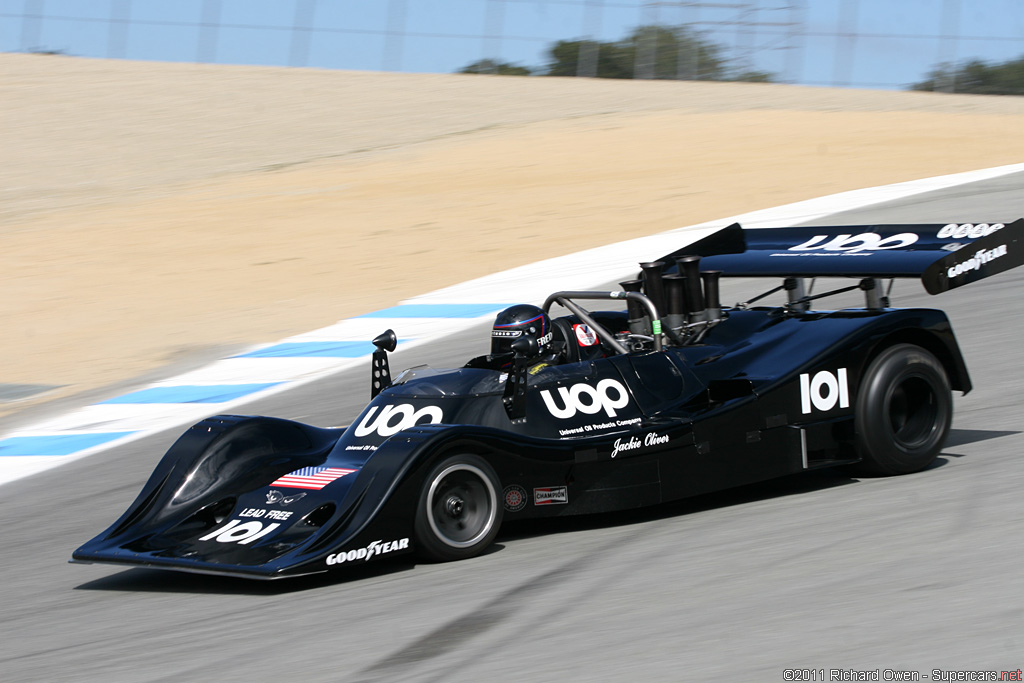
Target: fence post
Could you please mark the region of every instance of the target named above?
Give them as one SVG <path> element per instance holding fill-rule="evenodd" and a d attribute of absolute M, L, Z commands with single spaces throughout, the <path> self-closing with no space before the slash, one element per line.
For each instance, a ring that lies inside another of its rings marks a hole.
<path fill-rule="evenodd" d="M 218 40 L 218 32 L 221 13 L 221 0 L 204 0 L 202 8 L 202 16 L 199 27 L 199 35 L 196 61 L 200 63 L 211 63 L 216 60 Z"/>

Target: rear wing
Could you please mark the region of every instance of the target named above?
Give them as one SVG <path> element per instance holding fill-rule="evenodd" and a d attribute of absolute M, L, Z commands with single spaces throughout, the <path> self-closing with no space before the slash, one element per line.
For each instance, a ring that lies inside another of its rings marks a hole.
<path fill-rule="evenodd" d="M 667 264 L 684 255 L 701 255 L 700 270 L 719 271 L 726 276 L 901 278 L 920 278 L 926 290 L 933 295 L 994 275 L 1024 264 L 1024 222 L 1023 218 L 1010 223 L 963 223 L 907 225 L 876 225 L 763 229 L 744 229 L 737 222 L 660 259 Z"/>

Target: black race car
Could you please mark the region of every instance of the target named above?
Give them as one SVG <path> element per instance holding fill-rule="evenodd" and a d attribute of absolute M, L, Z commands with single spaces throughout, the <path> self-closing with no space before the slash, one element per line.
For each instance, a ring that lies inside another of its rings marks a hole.
<path fill-rule="evenodd" d="M 492 352 L 451 371 L 413 367 L 392 380 L 387 361 L 396 339 L 390 330 L 374 339 L 371 402 L 348 428 L 324 429 L 272 417 L 214 416 L 193 426 L 172 445 L 129 510 L 108 529 L 75 551 L 72 561 L 123 564 L 268 579 L 322 572 L 408 552 L 439 562 L 476 556 L 492 543 L 503 520 L 605 512 L 645 506 L 812 469 L 842 465 L 889 476 L 927 468 L 942 448 L 952 420 L 951 390 L 970 391 L 970 379 L 948 319 L 939 310 L 890 308 L 881 279 L 918 276 L 933 295 L 1022 264 L 1024 218 L 1011 224 L 956 224 L 745 230 L 735 224 L 649 264 L 620 291 L 557 292 L 540 307 L 517 307 L 495 323 Z M 719 276 L 779 276 L 783 284 L 746 303 L 722 310 L 718 294 Z M 849 289 L 863 291 L 864 308 L 812 311 L 811 302 Z M 806 277 L 850 276 L 850 287 L 809 295 Z M 782 305 L 754 306 L 757 301 L 773 293 L 786 296 Z M 590 311 L 580 302 L 595 302 L 618 310 Z M 557 303 L 568 314 L 551 319 L 548 314 Z"/>

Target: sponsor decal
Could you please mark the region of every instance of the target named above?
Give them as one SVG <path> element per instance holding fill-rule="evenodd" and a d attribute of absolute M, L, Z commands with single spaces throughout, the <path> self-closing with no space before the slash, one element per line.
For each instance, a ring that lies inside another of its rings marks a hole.
<path fill-rule="evenodd" d="M 954 239 L 962 239 L 967 238 L 974 239 L 991 234 L 1005 227 L 1003 223 L 986 224 L 988 223 L 974 224 L 963 224 L 951 223 L 942 227 L 937 233 L 937 237 L 941 239 L 953 238 Z"/>
<path fill-rule="evenodd" d="M 802 244 L 789 248 L 788 251 L 805 252 L 813 251 L 836 252 L 851 254 L 863 252 L 902 248 L 917 242 L 919 237 L 916 233 L 902 233 L 884 238 L 876 233 L 862 233 L 857 235 L 841 234 L 827 242 L 823 241 L 829 239 L 829 235 L 817 235 Z"/>
<path fill-rule="evenodd" d="M 1007 255 L 1007 245 L 1003 244 L 996 247 L 990 250 L 979 250 L 973 256 L 968 258 L 964 261 L 948 268 L 947 275 L 950 279 L 971 271 L 978 270 L 984 265 L 995 259 Z"/>
<path fill-rule="evenodd" d="M 545 362 L 541 362 L 534 365 L 529 368 L 528 371 L 530 375 L 536 375 L 546 368 L 551 365 Z"/>
<path fill-rule="evenodd" d="M 266 495 L 268 505 L 277 504 L 284 506 L 286 506 L 308 495 L 304 492 L 302 492 L 287 496 L 276 490 L 271 490 Z"/>
<path fill-rule="evenodd" d="M 568 500 L 567 487 L 562 486 L 560 487 L 555 487 L 537 488 L 533 489 L 534 505 L 568 504 Z"/>
<path fill-rule="evenodd" d="M 642 440 L 636 436 L 631 436 L 627 439 L 618 439 L 614 442 L 611 457 L 615 458 L 620 454 L 625 453 L 647 447 L 666 443 L 670 440 L 668 435 L 662 435 L 655 432 L 645 434 Z"/>
<path fill-rule="evenodd" d="M 575 335 L 580 346 L 589 347 L 598 343 L 598 336 L 587 324 L 575 324 L 573 327 Z"/>
<path fill-rule="evenodd" d="M 356 549 L 329 555 L 326 559 L 326 564 L 332 566 L 346 562 L 367 561 L 376 556 L 390 553 L 399 550 L 409 549 L 409 538 L 403 538 L 401 539 L 387 542 L 383 542 L 379 540 L 372 542 L 364 548 Z"/>
<path fill-rule="evenodd" d="M 286 488 L 298 488 L 320 490 L 337 479 L 357 471 L 357 469 L 324 467 L 307 467 L 295 471 L 281 477 L 269 485 Z"/>
<path fill-rule="evenodd" d="M 410 404 L 389 405 L 385 406 L 377 413 L 379 406 L 372 406 L 355 429 L 353 434 L 357 437 L 362 437 L 375 433 L 383 437 L 388 437 L 401 431 L 419 424 L 435 424 L 443 421 L 443 410 L 437 406 L 425 406 L 417 410 Z"/>
<path fill-rule="evenodd" d="M 595 414 L 603 410 L 610 417 L 617 416 L 616 410 L 625 407 L 629 402 L 629 396 L 624 386 L 615 379 L 603 379 L 594 387 L 587 384 L 575 384 L 571 388 L 559 387 L 558 392 L 564 407 L 558 407 L 549 389 L 539 392 L 549 412 L 555 417 L 561 419 L 570 419 L 579 412 L 586 414 Z"/>
<path fill-rule="evenodd" d="M 245 508 L 239 515 L 239 517 L 246 518 L 264 518 L 284 521 L 293 515 L 293 511 L 272 510 L 268 510 L 256 508 Z"/>
<path fill-rule="evenodd" d="M 515 338 L 521 336 L 524 332 L 521 330 L 503 330 L 494 329 L 492 332 L 492 337 L 499 338 Z"/>
<path fill-rule="evenodd" d="M 199 538 L 200 541 L 215 540 L 220 543 L 235 543 L 246 545 L 269 534 L 281 525 L 280 523 L 272 523 L 265 526 L 262 522 L 257 521 L 243 522 L 239 519 L 233 519 L 225 525 Z"/>
<path fill-rule="evenodd" d="M 505 487 L 503 492 L 505 509 L 510 512 L 517 512 L 523 509 L 527 505 L 528 499 L 528 495 L 525 489 L 518 485 L 513 484 Z"/>
<path fill-rule="evenodd" d="M 559 436 L 570 436 L 598 430 L 629 426 L 641 422 L 642 418 L 637 417 L 635 418 L 623 419 L 601 423 L 589 424 L 573 428 L 559 429 Z"/>
<path fill-rule="evenodd" d="M 849 398 L 846 368 L 840 368 L 834 373 L 827 371 L 821 371 L 815 374 L 812 379 L 809 373 L 800 374 L 801 400 L 801 409 L 804 414 L 812 413 L 812 407 L 823 412 L 833 409 L 838 404 L 839 408 L 849 408 Z"/>

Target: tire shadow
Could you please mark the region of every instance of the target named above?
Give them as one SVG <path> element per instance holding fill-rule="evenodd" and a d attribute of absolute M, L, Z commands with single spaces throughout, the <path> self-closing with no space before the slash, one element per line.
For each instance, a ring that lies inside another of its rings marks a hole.
<path fill-rule="evenodd" d="M 946 441 L 945 448 L 954 447 L 988 440 L 998 438 L 1020 434 L 1020 431 L 985 430 L 967 429 L 951 429 Z"/>

